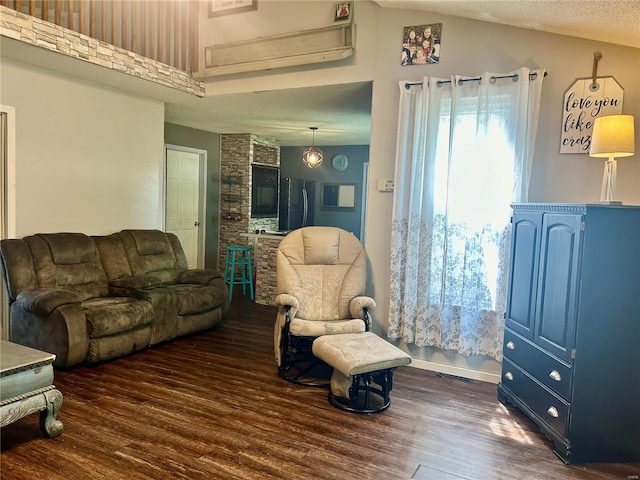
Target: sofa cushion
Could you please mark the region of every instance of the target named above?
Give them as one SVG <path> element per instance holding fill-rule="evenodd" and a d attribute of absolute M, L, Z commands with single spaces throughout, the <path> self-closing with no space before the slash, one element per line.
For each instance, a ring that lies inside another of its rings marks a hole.
<path fill-rule="evenodd" d="M 59 233 L 55 234 L 40 235 L 49 247 L 54 264 L 59 265 L 70 265 L 91 262 L 94 258 L 96 254 L 95 247 L 92 239 L 84 234 L 78 233 Z"/>
<path fill-rule="evenodd" d="M 92 236 L 100 255 L 101 261 L 109 282 L 125 277 L 131 277 L 132 273 L 123 244 L 117 233 L 105 236 Z"/>
<path fill-rule="evenodd" d="M 56 234 L 38 234 L 24 238 L 31 251 L 39 288 L 61 288 L 75 292 L 83 300 L 101 297 L 108 295 L 108 282 L 96 247 L 92 239 L 84 234 L 76 233 L 58 233 Z M 74 252 L 77 248 L 80 252 Z"/>
<path fill-rule="evenodd" d="M 177 291 L 178 315 L 191 315 L 207 311 L 220 306 L 223 304 L 224 298 L 220 289 L 214 286 L 206 285 L 181 284 L 167 287 Z"/>
<path fill-rule="evenodd" d="M 132 276 L 143 276 L 148 275 L 158 277 L 162 283 L 174 283 L 180 270 L 177 260 L 167 235 L 159 230 L 124 230 L 119 234 L 131 269 Z"/>
<path fill-rule="evenodd" d="M 173 254 L 170 242 L 163 232 L 156 230 L 129 230 L 134 240 L 138 254 L 142 256 L 151 255 L 155 255 L 169 253 Z"/>
<path fill-rule="evenodd" d="M 82 307 L 85 313 L 87 321 L 90 326 L 89 337 L 95 338 L 122 333 L 151 323 L 153 319 L 153 308 L 149 302 L 126 297 L 105 297 L 103 298 L 92 299 L 82 303 Z"/>

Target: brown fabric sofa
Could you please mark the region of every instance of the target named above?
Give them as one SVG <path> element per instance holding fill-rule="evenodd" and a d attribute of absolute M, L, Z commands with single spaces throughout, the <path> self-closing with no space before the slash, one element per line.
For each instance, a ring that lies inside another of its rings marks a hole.
<path fill-rule="evenodd" d="M 125 355 L 176 337 L 211 328 L 221 321 L 229 311 L 228 288 L 218 272 L 210 269 L 188 269 L 185 255 L 176 236 L 156 230 L 125 230 L 111 235 L 90 237 L 81 233 L 36 234 L 22 239 L 0 240 L 0 252 L 11 305 L 11 341 L 56 354 L 55 366 L 68 367 L 84 362 L 98 362 Z"/>

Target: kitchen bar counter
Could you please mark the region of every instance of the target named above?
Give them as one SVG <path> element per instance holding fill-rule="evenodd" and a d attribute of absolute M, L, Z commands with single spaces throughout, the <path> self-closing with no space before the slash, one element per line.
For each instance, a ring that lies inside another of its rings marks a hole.
<path fill-rule="evenodd" d="M 252 233 L 241 233 L 240 236 L 248 238 L 253 245 L 253 257 L 255 269 L 255 302 L 264 305 L 275 305 L 275 299 L 277 292 L 276 262 L 278 245 L 285 235 L 284 233 L 279 233 L 273 232 L 271 233 L 258 234 Z"/>

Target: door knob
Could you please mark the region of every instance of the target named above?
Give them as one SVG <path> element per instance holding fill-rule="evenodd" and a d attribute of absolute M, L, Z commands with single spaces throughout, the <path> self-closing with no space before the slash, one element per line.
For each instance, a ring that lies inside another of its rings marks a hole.
<path fill-rule="evenodd" d="M 195 221 L 194 224 L 195 227 L 197 227 L 201 224 L 197 221 Z"/>

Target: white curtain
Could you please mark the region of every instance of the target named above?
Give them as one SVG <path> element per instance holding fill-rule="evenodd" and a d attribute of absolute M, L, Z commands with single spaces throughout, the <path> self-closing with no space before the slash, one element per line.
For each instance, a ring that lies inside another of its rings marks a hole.
<path fill-rule="evenodd" d="M 430 346 L 454 350 L 463 355 L 486 355 L 501 360 L 510 246 L 510 203 L 526 201 L 544 71 L 523 69 L 508 73 L 486 73 L 474 80 L 458 76 L 448 79 L 425 77 L 422 84 L 407 86 L 407 82 L 400 82 L 400 93 L 391 248 L 391 292 L 388 337 L 421 346 Z"/>

